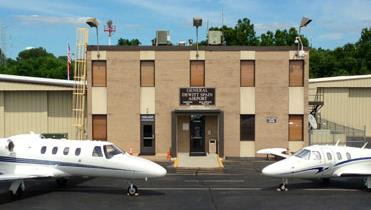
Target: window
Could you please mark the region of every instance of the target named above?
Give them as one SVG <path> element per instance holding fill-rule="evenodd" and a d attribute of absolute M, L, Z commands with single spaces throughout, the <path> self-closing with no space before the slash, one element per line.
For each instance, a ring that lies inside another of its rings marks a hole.
<path fill-rule="evenodd" d="M 105 115 L 93 115 L 92 118 L 92 124 L 93 140 L 107 140 L 107 116 Z"/>
<path fill-rule="evenodd" d="M 123 154 L 124 152 L 114 145 L 104 145 L 103 147 L 106 158 L 109 159 L 118 154 Z"/>
<path fill-rule="evenodd" d="M 289 141 L 303 141 L 303 115 L 289 115 Z"/>
<path fill-rule="evenodd" d="M 240 140 L 243 141 L 254 141 L 255 139 L 255 115 L 240 115 Z"/>
<path fill-rule="evenodd" d="M 92 86 L 99 87 L 106 87 L 106 61 L 92 61 Z"/>
<path fill-rule="evenodd" d="M 348 160 L 351 159 L 351 156 L 349 152 L 348 153 L 347 151 L 346 156 Z"/>
<path fill-rule="evenodd" d="M 313 160 L 321 160 L 321 154 L 317 151 L 312 151 L 312 155 L 311 156 Z"/>
<path fill-rule="evenodd" d="M 69 147 L 65 147 L 63 151 L 64 156 L 65 155 L 68 155 L 69 151 Z"/>
<path fill-rule="evenodd" d="M 103 157 L 102 150 L 100 146 L 95 146 L 93 150 L 92 156 L 95 157 Z"/>
<path fill-rule="evenodd" d="M 154 61 L 141 61 L 140 66 L 141 86 L 144 87 L 154 87 L 155 85 L 155 68 Z"/>
<path fill-rule="evenodd" d="M 326 153 L 327 157 L 328 160 L 332 160 L 332 156 L 331 153 L 328 152 Z"/>
<path fill-rule="evenodd" d="M 79 156 L 81 152 L 81 148 L 76 148 L 75 153 L 76 156 Z"/>
<path fill-rule="evenodd" d="M 47 147 L 45 146 L 44 145 L 41 149 L 41 154 L 45 154 L 46 152 Z"/>
<path fill-rule="evenodd" d="M 190 74 L 190 86 L 199 87 L 201 87 L 205 85 L 205 65 L 204 61 L 191 61 L 190 64 L 190 69 L 191 67 Z"/>
<path fill-rule="evenodd" d="M 337 154 L 337 158 L 338 160 L 342 160 L 342 156 L 340 152 L 335 153 Z"/>
<path fill-rule="evenodd" d="M 306 149 L 301 149 L 303 150 L 299 150 L 297 153 L 293 154 L 297 157 L 307 160 L 309 160 L 311 152 L 310 151 Z"/>
<path fill-rule="evenodd" d="M 303 87 L 304 85 L 304 61 L 302 60 L 293 60 L 289 62 L 289 86 L 292 87 Z"/>
<path fill-rule="evenodd" d="M 53 147 L 52 152 L 52 154 L 56 154 L 58 150 L 58 147 Z"/>
<path fill-rule="evenodd" d="M 241 60 L 240 65 L 240 86 L 243 87 L 254 87 L 255 85 L 255 61 L 247 60 Z"/>

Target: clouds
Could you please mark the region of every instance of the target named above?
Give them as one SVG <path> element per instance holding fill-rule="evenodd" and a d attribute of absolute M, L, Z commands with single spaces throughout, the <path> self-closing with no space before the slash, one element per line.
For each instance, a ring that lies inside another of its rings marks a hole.
<path fill-rule="evenodd" d="M 71 25 L 69 24 L 77 25 L 84 24 L 88 17 L 79 17 L 61 16 L 63 17 L 57 16 L 50 16 L 32 15 L 17 15 L 16 18 L 20 21 L 27 24 L 48 24 L 52 25 L 61 24 L 66 24 Z"/>

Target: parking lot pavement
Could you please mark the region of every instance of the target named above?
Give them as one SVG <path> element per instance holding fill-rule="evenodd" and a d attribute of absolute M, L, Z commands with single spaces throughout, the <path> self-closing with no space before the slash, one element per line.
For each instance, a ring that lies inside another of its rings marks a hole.
<path fill-rule="evenodd" d="M 199 170 L 184 170 L 176 172 L 173 168 L 168 168 L 168 175 L 162 178 L 148 181 L 140 180 L 134 182 L 140 189 L 140 195 L 136 197 L 130 197 L 126 195 L 127 184 L 124 180 L 99 178 L 91 179 L 72 179 L 66 187 L 59 188 L 53 180 L 33 181 L 26 181 L 27 191 L 20 199 L 12 200 L 6 191 L 10 183 L 4 182 L 0 184 L 0 209 L 111 209 L 148 209 L 155 210 L 174 209 L 178 210 L 185 209 L 283 209 L 298 209 L 302 210 L 325 209 L 347 210 L 352 209 L 371 209 L 371 193 L 364 188 L 362 179 L 358 178 L 335 179 L 326 185 L 319 180 L 289 180 L 289 192 L 278 192 L 274 189 L 280 184 L 280 179 L 265 177 L 260 174 L 260 169 L 271 162 L 259 159 L 248 160 L 234 159 L 225 161 L 225 168 L 223 172 L 214 172 Z"/>

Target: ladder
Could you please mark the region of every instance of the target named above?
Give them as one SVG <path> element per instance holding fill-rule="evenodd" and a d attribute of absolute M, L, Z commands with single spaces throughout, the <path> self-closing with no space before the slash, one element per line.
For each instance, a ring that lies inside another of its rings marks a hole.
<path fill-rule="evenodd" d="M 74 119 L 73 126 L 75 130 L 75 138 L 79 140 L 86 139 L 86 124 L 85 120 L 86 108 L 86 96 L 87 86 L 86 88 L 87 82 L 87 63 L 86 56 L 87 52 L 88 32 L 88 28 L 78 28 L 76 32 L 76 50 L 74 66 L 74 76 L 73 99 L 73 111 L 72 109 Z"/>

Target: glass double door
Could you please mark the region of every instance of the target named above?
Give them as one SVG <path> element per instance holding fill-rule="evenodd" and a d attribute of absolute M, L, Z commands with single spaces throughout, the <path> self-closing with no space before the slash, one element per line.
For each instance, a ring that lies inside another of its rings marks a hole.
<path fill-rule="evenodd" d="M 153 118 L 153 120 L 142 120 L 141 125 L 141 154 L 146 155 L 155 155 L 155 130 L 154 115 Z M 151 117 L 152 117 L 152 116 L 148 116 Z"/>
<path fill-rule="evenodd" d="M 205 150 L 205 121 L 203 116 L 201 115 L 191 115 L 190 118 L 190 155 L 193 156 L 202 156 L 206 155 Z"/>

